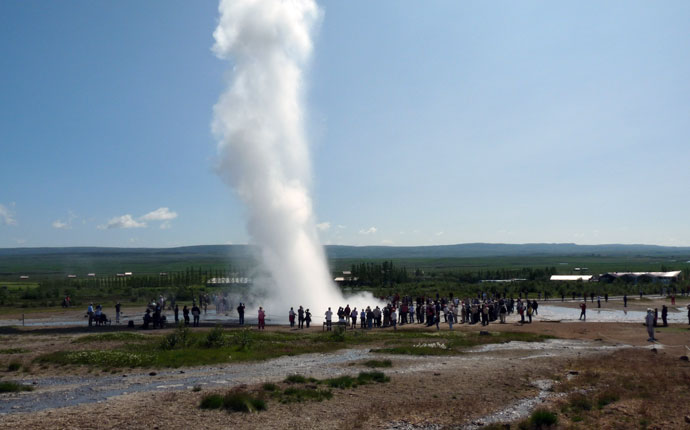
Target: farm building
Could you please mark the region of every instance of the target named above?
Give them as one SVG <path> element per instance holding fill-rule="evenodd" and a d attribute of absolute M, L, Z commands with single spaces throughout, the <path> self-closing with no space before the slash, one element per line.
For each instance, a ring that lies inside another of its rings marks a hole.
<path fill-rule="evenodd" d="M 678 281 L 681 277 L 682 271 L 672 271 L 670 272 L 609 272 L 599 276 L 599 280 L 602 282 L 612 282 L 619 279 L 625 282 L 631 282 L 635 283 L 640 282 L 656 282 L 669 283 Z"/>
<path fill-rule="evenodd" d="M 550 278 L 551 281 L 578 281 L 589 282 L 593 280 L 593 276 L 591 275 L 552 275 Z"/>

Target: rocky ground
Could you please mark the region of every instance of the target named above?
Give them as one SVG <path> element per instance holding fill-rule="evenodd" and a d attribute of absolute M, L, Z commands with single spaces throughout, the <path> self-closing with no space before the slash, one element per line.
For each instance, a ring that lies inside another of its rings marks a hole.
<path fill-rule="evenodd" d="M 513 318 L 508 325 L 490 324 L 490 331 L 521 331 L 553 335 L 559 339 L 538 343 L 516 342 L 475 347 L 460 355 L 435 357 L 373 355 L 367 348 L 348 349 L 326 354 L 311 354 L 280 358 L 263 362 L 176 369 L 143 369 L 114 373 L 79 367 L 43 367 L 29 364 L 38 353 L 74 347 L 70 340 L 89 331 L 83 327 L 61 327 L 9 329 L 0 332 L 0 349 L 22 348 L 30 352 L 17 355 L 28 369 L 11 379 L 36 386 L 35 391 L 0 395 L 0 428 L 17 429 L 54 428 L 106 428 L 129 429 L 154 428 L 343 429 L 367 428 L 402 429 L 478 428 L 493 422 L 517 422 L 540 404 L 557 409 L 569 391 L 580 389 L 570 381 L 572 371 L 581 375 L 609 360 L 611 369 L 622 368 L 635 361 L 635 370 L 666 362 L 673 371 L 655 377 L 668 379 L 667 384 L 689 384 L 690 372 L 687 362 L 679 360 L 690 345 L 689 325 L 677 324 L 658 330 L 659 343 L 651 346 L 641 323 L 565 323 L 536 321 L 532 324 L 517 324 Z M 354 389 L 333 389 L 334 397 L 326 401 L 283 404 L 269 399 L 267 411 L 256 414 L 201 410 L 198 406 L 203 394 L 239 389 L 260 393 L 262 382 L 280 382 L 288 375 L 297 373 L 318 378 L 357 373 L 363 370 L 362 362 L 372 357 L 392 359 L 393 368 L 383 370 L 392 378 L 389 383 L 360 386 Z M 595 418 L 587 414 L 582 423 L 568 421 L 567 413 L 561 413 L 561 428 L 603 428 L 688 428 L 683 416 L 690 414 L 687 402 L 676 403 L 672 413 L 661 400 L 658 407 L 665 415 L 641 410 L 641 400 L 623 398 L 615 404 L 616 409 L 602 409 Z M 479 326 L 456 325 L 455 330 L 482 330 Z M 629 425 L 620 426 L 622 415 L 631 416 Z M 287 327 L 269 327 L 269 330 L 291 330 Z M 7 362 L 11 357 L 0 355 L 0 360 Z"/>

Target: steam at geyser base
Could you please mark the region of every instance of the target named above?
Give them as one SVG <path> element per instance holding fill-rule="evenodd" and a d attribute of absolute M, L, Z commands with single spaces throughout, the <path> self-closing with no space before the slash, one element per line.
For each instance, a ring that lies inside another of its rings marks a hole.
<path fill-rule="evenodd" d="M 219 7 L 220 17 L 214 36 L 213 50 L 220 59 L 230 59 L 233 63 L 231 81 L 214 108 L 213 130 L 218 139 L 219 172 L 245 203 L 248 211 L 248 230 L 253 243 L 260 249 L 263 268 L 270 276 L 255 278 L 250 307 L 263 306 L 272 319 L 286 317 L 291 306 L 309 308 L 315 318 L 321 317 L 329 305 L 334 310 L 348 303 L 359 308 L 375 304 L 376 300 L 369 294 L 345 298 L 334 284 L 327 266 L 324 251 L 318 239 L 309 191 L 310 179 L 309 149 L 304 129 L 304 73 L 312 52 L 312 34 L 323 14 L 313 0 L 221 0 Z"/>

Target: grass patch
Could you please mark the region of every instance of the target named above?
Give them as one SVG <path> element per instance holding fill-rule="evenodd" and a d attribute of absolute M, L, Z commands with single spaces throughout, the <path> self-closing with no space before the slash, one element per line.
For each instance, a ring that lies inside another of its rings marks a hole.
<path fill-rule="evenodd" d="M 597 405 L 600 410 L 607 405 L 615 402 L 620 399 L 620 394 L 610 389 L 602 392 L 597 396 Z"/>
<path fill-rule="evenodd" d="M 19 370 L 22 366 L 23 365 L 19 362 L 14 361 L 16 362 L 11 362 L 8 364 L 7 371 L 10 372 L 14 372 Z"/>
<path fill-rule="evenodd" d="M 301 383 L 305 383 L 309 382 L 309 379 L 302 375 L 297 374 L 293 374 L 286 377 L 284 380 L 285 383 L 292 384 Z"/>
<path fill-rule="evenodd" d="M 389 382 L 390 378 L 386 376 L 383 372 L 377 371 L 370 372 L 360 372 L 358 376 L 354 377 L 346 375 L 340 377 L 323 380 L 323 382 L 332 388 L 337 388 L 341 389 L 350 388 L 354 388 L 360 385 L 365 385 L 371 383 L 382 383 Z"/>
<path fill-rule="evenodd" d="M 71 342 L 76 344 L 83 343 L 115 342 L 113 341 L 124 342 L 133 342 L 144 341 L 151 338 L 148 336 L 137 333 L 125 332 L 117 332 L 115 333 L 105 333 L 82 336 L 75 339 Z"/>
<path fill-rule="evenodd" d="M 81 365 L 89 365 L 102 368 L 141 367 L 150 366 L 154 361 L 152 355 L 144 353 L 126 352 L 115 350 L 107 350 L 103 351 L 97 350 L 89 351 L 60 351 L 46 354 L 36 358 L 36 361 L 40 363 L 52 363 L 62 365 L 72 364 Z"/>
<path fill-rule="evenodd" d="M 588 396 L 581 393 L 577 393 L 570 397 L 570 406 L 573 410 L 578 411 L 588 411 L 592 409 L 592 403 Z"/>
<path fill-rule="evenodd" d="M 21 348 L 9 348 L 7 349 L 0 349 L 0 354 L 19 354 L 31 352 L 29 350 Z"/>
<path fill-rule="evenodd" d="M 243 412 L 247 413 L 263 411 L 267 409 L 266 402 L 262 399 L 242 391 L 230 391 L 224 395 L 216 394 L 211 394 L 205 395 L 202 399 L 199 407 L 202 409 L 224 409 L 230 412 Z"/>
<path fill-rule="evenodd" d="M 16 392 L 29 391 L 33 391 L 34 388 L 31 386 L 21 384 L 9 381 L 2 381 L 0 384 L 0 393 Z"/>
<path fill-rule="evenodd" d="M 369 360 L 363 363 L 364 366 L 372 368 L 388 368 L 392 367 L 392 361 L 387 359 L 383 360 Z"/>
<path fill-rule="evenodd" d="M 524 420 L 518 423 L 518 429 L 523 430 L 536 430 L 547 429 L 551 428 L 557 424 L 558 418 L 556 414 L 548 410 L 544 409 L 537 409 L 531 414 L 529 419 Z"/>
<path fill-rule="evenodd" d="M 321 401 L 331 399 L 333 395 L 330 390 L 320 390 L 313 386 L 307 387 L 289 387 L 282 392 L 278 394 L 279 401 L 282 403 L 288 403 L 310 401 Z"/>
<path fill-rule="evenodd" d="M 262 389 L 265 391 L 273 392 L 277 390 L 278 390 L 278 386 L 276 384 L 272 383 L 265 383 L 262 385 Z"/>

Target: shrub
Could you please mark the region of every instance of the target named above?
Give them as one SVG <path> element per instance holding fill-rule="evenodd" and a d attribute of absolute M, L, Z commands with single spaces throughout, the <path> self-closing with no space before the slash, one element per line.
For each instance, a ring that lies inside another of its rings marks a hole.
<path fill-rule="evenodd" d="M 603 407 L 616 401 L 620 398 L 619 394 L 615 392 L 608 390 L 610 391 L 605 391 L 601 393 L 597 396 L 597 405 L 599 409 L 603 408 Z"/>
<path fill-rule="evenodd" d="M 250 350 L 254 342 L 254 337 L 250 329 L 245 329 L 236 333 L 232 340 L 232 343 L 237 346 L 238 350 Z"/>
<path fill-rule="evenodd" d="M 266 404 L 264 400 L 259 398 L 254 397 L 248 393 L 239 391 L 231 391 L 224 395 L 216 394 L 209 394 L 203 397 L 199 407 L 202 409 L 219 409 L 223 408 L 231 412 L 256 412 L 266 410 Z"/>
<path fill-rule="evenodd" d="M 330 335 L 331 340 L 337 342 L 345 342 L 346 338 L 346 329 L 344 325 L 334 325 L 332 331 Z"/>
<path fill-rule="evenodd" d="M 277 390 L 277 385 L 273 383 L 264 383 L 262 387 L 264 391 L 270 391 L 272 392 Z"/>
<path fill-rule="evenodd" d="M 161 340 L 160 348 L 164 350 L 183 349 L 189 346 L 191 342 L 191 338 L 188 327 L 181 323 L 174 332 L 167 335 Z"/>
<path fill-rule="evenodd" d="M 538 429 L 547 428 L 551 426 L 556 424 L 558 420 L 556 414 L 545 409 L 538 409 L 532 413 L 529 420 L 532 427 Z"/>
<path fill-rule="evenodd" d="M 282 403 L 299 402 L 310 400 L 315 401 L 321 401 L 325 399 L 329 399 L 333 396 L 330 390 L 326 391 L 308 387 L 304 388 L 289 387 L 282 393 L 281 400 Z"/>
<path fill-rule="evenodd" d="M 366 366 L 372 368 L 388 368 L 392 367 L 392 361 L 387 359 L 385 360 L 370 360 L 363 363 Z"/>
<path fill-rule="evenodd" d="M 337 378 L 328 379 L 325 381 L 329 387 L 343 389 L 352 387 L 357 385 L 357 379 L 350 376 L 345 375 Z"/>
<path fill-rule="evenodd" d="M 291 384 L 298 383 L 304 383 L 308 382 L 308 380 L 305 376 L 297 374 L 293 374 L 285 378 L 284 382 Z"/>
<path fill-rule="evenodd" d="M 223 407 L 223 396 L 219 394 L 208 394 L 202 398 L 200 405 L 200 409 L 219 409 Z"/>
<path fill-rule="evenodd" d="M 14 362 L 9 363 L 7 370 L 7 371 L 11 372 L 18 371 L 21 367 L 22 366 L 20 362 L 12 361 Z"/>
<path fill-rule="evenodd" d="M 29 391 L 33 391 L 33 387 L 13 382 L 8 381 L 0 382 L 0 393 L 12 392 Z"/>
<path fill-rule="evenodd" d="M 219 348 L 224 346 L 226 342 L 224 332 L 221 326 L 216 326 L 208 333 L 204 341 L 204 346 L 208 348 Z"/>
<path fill-rule="evenodd" d="M 574 394 L 570 399 L 570 403 L 571 407 L 575 410 L 579 410 L 588 411 L 592 409 L 592 404 L 590 400 L 586 395 L 582 394 Z"/>
<path fill-rule="evenodd" d="M 245 392 L 228 392 L 223 398 L 223 407 L 229 411 L 238 412 L 255 412 L 262 411 L 267 409 L 265 401 L 259 398 L 256 398 Z"/>
<path fill-rule="evenodd" d="M 373 382 L 382 383 L 390 381 L 390 378 L 386 376 L 383 372 L 377 371 L 373 371 L 371 372 L 360 372 L 357 378 L 358 383 L 365 384 L 369 382 Z"/>

